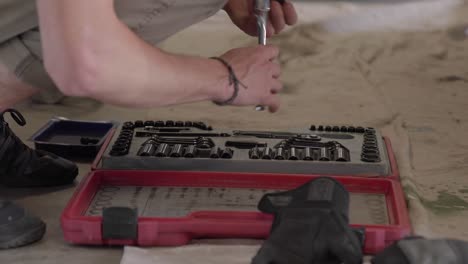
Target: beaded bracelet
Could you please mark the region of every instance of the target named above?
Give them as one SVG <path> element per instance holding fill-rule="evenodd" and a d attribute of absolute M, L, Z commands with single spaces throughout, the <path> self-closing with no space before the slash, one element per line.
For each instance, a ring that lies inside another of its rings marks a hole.
<path fill-rule="evenodd" d="M 239 84 L 243 86 L 244 88 L 248 88 L 237 78 L 233 69 L 230 64 L 223 59 L 219 57 L 211 57 L 211 59 L 217 60 L 221 62 L 222 64 L 226 66 L 229 72 L 229 85 L 234 85 L 234 90 L 232 95 L 230 98 L 223 102 L 213 102 L 216 104 L 221 106 L 230 104 L 237 98 L 239 91 Z"/>

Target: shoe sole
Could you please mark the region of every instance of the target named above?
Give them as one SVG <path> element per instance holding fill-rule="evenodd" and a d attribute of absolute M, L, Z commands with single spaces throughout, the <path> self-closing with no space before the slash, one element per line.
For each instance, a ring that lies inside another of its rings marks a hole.
<path fill-rule="evenodd" d="M 46 226 L 43 222 L 41 225 L 9 241 L 0 243 L 0 249 L 7 249 L 16 248 L 28 245 L 38 241 L 41 240 L 45 233 L 46 229 Z"/>
<path fill-rule="evenodd" d="M 42 183 L 34 184 L 27 184 L 22 182 L 18 183 L 14 183 L 5 181 L 1 182 L 0 183 L 1 184 L 7 187 L 16 188 L 25 188 L 42 187 L 46 187 L 44 188 L 51 187 L 59 187 L 69 185 L 74 183 L 74 182 L 78 176 L 79 172 L 79 168 L 75 168 L 72 173 L 69 174 L 71 178 L 69 181 L 65 182 L 46 184 Z"/>

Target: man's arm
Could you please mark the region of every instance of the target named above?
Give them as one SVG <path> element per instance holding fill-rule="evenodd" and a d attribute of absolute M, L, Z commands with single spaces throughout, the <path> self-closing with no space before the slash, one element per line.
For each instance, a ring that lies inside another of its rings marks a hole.
<path fill-rule="evenodd" d="M 233 87 L 228 84 L 227 69 L 220 62 L 210 59 L 177 55 L 166 53 L 150 45 L 136 35 L 116 17 L 112 0 L 62 0 L 58 1 L 44 0 L 37 0 L 45 66 L 48 72 L 57 85 L 66 95 L 91 97 L 111 104 L 134 107 L 152 107 L 206 100 L 223 101 L 231 96 Z M 245 50 L 239 51 L 240 55 L 230 62 L 237 73 L 246 77 L 241 79 L 249 86 L 234 103 L 238 105 L 254 105 L 260 103 L 276 109 L 279 104 L 275 94 L 281 86 L 276 78 L 279 74 L 278 66 L 269 61 L 278 55 L 276 48 L 270 47 L 259 48 L 250 48 L 246 54 Z M 257 79 L 251 76 L 258 75 Z"/>

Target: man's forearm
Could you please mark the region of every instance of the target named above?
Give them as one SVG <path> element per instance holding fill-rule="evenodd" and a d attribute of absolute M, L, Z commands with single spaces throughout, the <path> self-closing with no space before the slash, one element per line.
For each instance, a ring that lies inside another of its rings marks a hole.
<path fill-rule="evenodd" d="M 185 103 L 204 100 L 221 100 L 229 96 L 229 89 L 227 83 L 227 70 L 219 62 L 209 59 L 176 55 L 165 53 L 145 42 L 137 36 L 125 25 L 118 20 L 113 9 L 113 0 L 82 0 L 78 1 L 72 0 L 53 1 L 47 0 L 38 0 L 40 23 L 46 67 L 49 73 L 61 90 L 70 95 L 93 97 L 104 102 L 123 106 L 140 107 L 149 107 Z"/>

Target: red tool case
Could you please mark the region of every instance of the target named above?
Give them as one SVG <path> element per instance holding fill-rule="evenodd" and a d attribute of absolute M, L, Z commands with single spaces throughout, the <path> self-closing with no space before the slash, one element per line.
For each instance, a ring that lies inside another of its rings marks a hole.
<path fill-rule="evenodd" d="M 65 240 L 72 244 L 91 245 L 125 245 L 148 246 L 177 246 L 186 244 L 195 238 L 250 238 L 263 239 L 268 236 L 272 220 L 272 216 L 253 210 L 233 210 L 229 211 L 207 210 L 192 211 L 184 215 L 165 217 L 151 216 L 139 216 L 137 220 L 137 229 L 135 237 L 127 239 L 106 238 L 103 234 L 103 217 L 99 215 L 91 215 L 87 214 L 94 198 L 103 186 L 111 186 L 149 188 L 165 187 L 172 188 L 182 187 L 202 188 L 224 188 L 283 190 L 295 188 L 319 176 L 313 175 L 258 173 L 165 171 L 125 170 L 105 170 L 99 168 L 100 157 L 111 140 L 112 132 L 93 165 L 93 169 L 80 184 L 65 209 L 61 217 L 61 224 Z M 403 191 L 400 183 L 398 170 L 389 140 L 385 138 L 388 154 L 391 164 L 392 174 L 387 177 L 364 177 L 339 175 L 333 177 L 344 185 L 352 194 L 361 195 L 380 195 L 385 202 L 386 215 L 385 224 L 359 223 L 350 222 L 355 227 L 365 227 L 365 237 L 364 254 L 375 254 L 390 244 L 410 234 L 411 229 Z M 372 200 L 368 205 L 372 207 Z"/>

